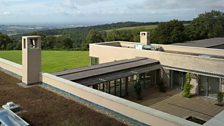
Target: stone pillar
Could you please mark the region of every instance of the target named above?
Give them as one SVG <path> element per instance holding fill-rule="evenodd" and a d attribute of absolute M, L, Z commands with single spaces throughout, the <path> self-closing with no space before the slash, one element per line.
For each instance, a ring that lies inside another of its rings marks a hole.
<path fill-rule="evenodd" d="M 172 88 L 172 81 L 171 83 L 172 79 L 172 73 L 171 75 L 172 71 L 173 70 L 165 69 L 161 69 L 160 76 L 163 81 L 164 85 L 169 88 Z"/>
<path fill-rule="evenodd" d="M 22 39 L 22 82 L 27 85 L 30 85 L 35 84 L 40 82 L 41 63 L 41 37 L 39 36 L 23 36 Z"/>
<path fill-rule="evenodd" d="M 191 79 L 190 84 L 193 86 L 191 90 L 191 94 L 194 95 L 198 95 L 199 93 L 199 79 L 198 75 L 194 74 L 191 74 Z"/>
<path fill-rule="evenodd" d="M 150 45 L 150 33 L 148 32 L 140 32 L 140 43 L 144 45 Z"/>

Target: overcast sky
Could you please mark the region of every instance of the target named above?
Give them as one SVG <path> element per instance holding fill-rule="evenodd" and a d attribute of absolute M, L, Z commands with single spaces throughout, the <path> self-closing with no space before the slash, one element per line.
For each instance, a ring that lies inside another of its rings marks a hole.
<path fill-rule="evenodd" d="M 97 24 L 125 21 L 139 21 L 146 22 L 161 21 L 165 21 L 173 19 L 186 20 L 190 20 L 196 17 L 200 13 L 207 11 L 213 10 L 217 10 L 224 11 L 224 0 L 0 0 L 0 24 L 9 23 L 34 23 L 69 23 L 73 24 L 90 23 L 99 23 Z"/>

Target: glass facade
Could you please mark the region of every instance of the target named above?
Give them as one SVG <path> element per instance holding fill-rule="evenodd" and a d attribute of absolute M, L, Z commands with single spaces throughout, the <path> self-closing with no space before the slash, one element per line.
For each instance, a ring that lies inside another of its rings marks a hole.
<path fill-rule="evenodd" d="M 198 92 L 199 90 L 199 95 L 203 96 L 207 96 L 216 98 L 217 94 L 221 89 L 221 81 L 220 83 L 221 79 L 219 78 L 212 77 L 206 76 L 199 75 L 201 76 L 199 76 L 199 80 L 198 87 L 199 85 Z M 170 73 L 170 79 L 171 77 L 170 81 L 172 89 L 183 90 L 184 86 L 186 73 L 184 72 L 175 71 L 171 70 Z"/>
<path fill-rule="evenodd" d="M 217 94 L 220 90 L 220 80 L 219 78 L 204 76 L 200 76 L 199 85 L 199 94 L 204 96 L 215 97 L 217 96 Z"/>
<path fill-rule="evenodd" d="M 93 86 L 91 87 L 93 88 L 110 94 L 121 97 L 125 97 L 129 95 L 130 96 L 135 96 L 135 93 L 134 86 L 137 81 L 139 81 L 144 91 L 151 87 L 157 85 L 157 82 L 159 82 L 160 76 L 159 77 L 160 70 L 155 70 L 157 71 L 154 71 L 138 74 L 130 76 L 124 77 L 109 81 L 103 82 L 105 83 L 100 83 Z"/>
<path fill-rule="evenodd" d="M 184 86 L 186 73 L 185 72 L 175 71 L 171 71 L 170 74 L 171 74 L 170 77 L 171 75 L 171 80 L 172 88 L 175 89 L 179 90 L 183 90 L 183 88 Z"/>

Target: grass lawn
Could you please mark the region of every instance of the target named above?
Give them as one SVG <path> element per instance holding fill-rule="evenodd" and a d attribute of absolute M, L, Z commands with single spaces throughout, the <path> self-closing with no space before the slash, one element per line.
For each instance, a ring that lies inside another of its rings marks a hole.
<path fill-rule="evenodd" d="M 89 57 L 89 52 L 87 51 L 42 51 L 42 71 L 45 72 L 52 72 L 61 71 L 66 69 L 77 68 L 87 66 L 90 64 Z M 21 64 L 22 62 L 22 58 L 21 51 L 0 51 L 0 58 L 2 58 Z"/>

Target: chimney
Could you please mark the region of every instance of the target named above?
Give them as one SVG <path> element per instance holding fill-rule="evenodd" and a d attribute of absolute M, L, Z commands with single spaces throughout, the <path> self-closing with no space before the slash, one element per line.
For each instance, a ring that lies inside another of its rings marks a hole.
<path fill-rule="evenodd" d="M 39 36 L 23 36 L 22 39 L 22 83 L 26 84 L 24 85 L 29 85 L 36 84 L 40 82 L 41 62 L 41 37 Z"/>
<path fill-rule="evenodd" d="M 150 45 L 150 33 L 148 32 L 140 32 L 140 43 L 144 45 Z"/>

